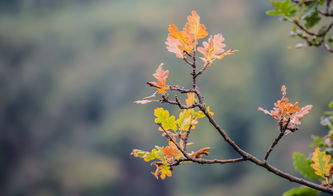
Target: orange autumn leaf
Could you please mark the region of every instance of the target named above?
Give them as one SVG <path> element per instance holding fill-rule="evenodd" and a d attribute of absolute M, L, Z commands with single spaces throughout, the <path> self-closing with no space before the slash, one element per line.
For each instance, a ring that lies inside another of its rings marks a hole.
<path fill-rule="evenodd" d="M 205 37 L 208 35 L 208 31 L 207 33 L 206 29 L 205 25 L 201 24 L 200 23 L 200 17 L 197 13 L 197 12 L 193 10 L 190 16 L 187 17 L 188 21 L 185 26 L 185 29 L 188 34 L 193 37 L 194 40 L 200 39 Z"/>
<path fill-rule="evenodd" d="M 217 34 L 215 35 L 210 37 L 207 42 L 205 40 L 203 43 L 203 47 L 198 47 L 198 51 L 203 54 L 203 57 L 200 58 L 205 62 L 205 66 L 210 66 L 213 61 L 217 59 L 222 59 L 226 56 L 233 54 L 237 50 L 228 50 L 226 53 L 224 49 L 226 45 L 222 42 L 224 42 L 224 36 L 223 38 L 222 34 Z"/>
<path fill-rule="evenodd" d="M 163 63 L 161 63 L 153 75 L 157 80 L 157 83 L 156 81 L 148 82 L 146 83 L 149 84 L 151 86 L 155 87 L 157 92 L 161 94 L 165 94 L 167 89 L 169 89 L 166 83 L 167 77 L 168 79 L 169 71 L 170 70 L 163 70 Z"/>
<path fill-rule="evenodd" d="M 179 31 L 177 27 L 173 24 L 170 24 L 168 30 L 169 32 L 166 43 L 168 51 L 171 52 L 175 53 L 177 58 L 184 58 L 183 53 L 186 52 L 190 54 L 194 53 L 193 52 L 194 44 L 193 39 L 185 30 L 181 31 Z"/>
<path fill-rule="evenodd" d="M 187 99 L 185 101 L 186 105 L 189 106 L 193 105 L 196 101 L 195 93 L 191 92 L 192 93 L 187 93 Z"/>
<path fill-rule="evenodd" d="M 175 144 L 173 142 L 169 141 L 169 145 L 162 148 L 162 155 L 167 159 L 174 159 L 172 160 L 178 159 L 182 157 L 182 155 L 181 151 L 179 151 Z"/>
<path fill-rule="evenodd" d="M 286 128 L 290 129 L 294 129 L 298 127 L 301 123 L 301 121 L 304 117 L 312 109 L 312 105 L 308 105 L 304 107 L 300 108 L 298 101 L 294 104 L 290 103 L 288 98 L 286 98 L 286 93 L 287 88 L 284 84 L 281 88 L 282 95 L 281 99 L 274 103 L 274 107 L 273 109 L 269 111 L 259 107 L 258 110 L 263 112 L 268 115 L 272 116 L 274 118 L 278 121 L 283 123 L 284 126 L 289 121 L 288 127 Z"/>
<path fill-rule="evenodd" d="M 179 31 L 177 27 L 173 24 L 170 24 L 168 28 L 168 33 L 169 31 L 168 37 L 172 37 L 184 43 L 188 41 L 188 36 L 185 31 Z"/>
<path fill-rule="evenodd" d="M 202 24 L 200 24 L 200 18 L 196 11 L 192 11 L 192 15 L 188 16 L 188 21 L 182 31 L 179 30 L 174 24 L 170 24 L 168 28 L 168 35 L 167 40 L 165 43 L 169 52 L 175 53 L 177 58 L 184 58 L 184 52 L 188 53 L 189 54 L 193 54 L 197 44 L 197 39 L 203 38 L 207 36 L 208 32 L 206 31 L 206 27 Z"/>

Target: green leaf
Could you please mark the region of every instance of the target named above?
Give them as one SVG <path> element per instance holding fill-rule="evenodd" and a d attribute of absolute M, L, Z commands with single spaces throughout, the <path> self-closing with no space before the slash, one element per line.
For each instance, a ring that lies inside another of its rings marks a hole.
<path fill-rule="evenodd" d="M 328 105 L 328 107 L 333 108 L 333 99 Z"/>
<path fill-rule="evenodd" d="M 137 157 L 144 158 L 148 153 L 149 155 L 149 152 L 140 150 L 138 149 L 133 149 L 131 155 L 135 156 L 133 157 Z"/>
<path fill-rule="evenodd" d="M 318 24 L 321 19 L 321 17 L 319 15 L 317 10 L 314 12 L 312 12 L 314 13 L 304 18 L 305 22 L 304 26 L 308 29 L 311 28 L 317 24 Z"/>
<path fill-rule="evenodd" d="M 317 9 L 319 5 L 319 2 L 317 1 L 312 1 L 314 2 L 310 2 L 306 7 L 305 11 L 303 11 L 302 16 L 301 18 L 304 19 L 304 18 L 312 15 L 316 12 L 317 12 Z"/>
<path fill-rule="evenodd" d="M 155 123 L 160 123 L 165 130 L 169 130 L 170 129 L 176 131 L 177 129 L 176 120 L 175 116 L 170 116 L 169 112 L 166 110 L 162 108 L 156 108 L 154 111 L 154 115 L 156 116 L 155 121 Z"/>
<path fill-rule="evenodd" d="M 315 190 L 311 188 L 300 186 L 302 187 L 294 188 L 290 189 L 289 191 L 284 193 L 283 196 L 314 196 L 318 195 L 319 191 L 317 190 Z"/>
<path fill-rule="evenodd" d="M 161 160 L 163 160 L 162 151 L 161 153 L 161 148 L 156 148 L 156 146 L 154 150 L 153 148 L 152 151 L 144 157 L 144 161 L 148 162 L 156 159 Z"/>
<path fill-rule="evenodd" d="M 333 40 L 331 36 L 329 39 L 328 37 L 328 41 L 331 45 L 333 42 Z M 333 101 L 331 101 L 329 105 L 329 107 L 333 108 Z"/>
<path fill-rule="evenodd" d="M 274 8 L 274 10 L 267 11 L 266 14 L 269 15 L 274 15 L 272 16 L 279 15 L 284 16 L 288 18 L 294 15 L 296 11 L 295 7 L 297 6 L 289 0 L 285 0 L 283 1 L 271 1 L 272 4 Z"/>
<path fill-rule="evenodd" d="M 321 179 L 321 177 L 315 174 L 313 168 L 309 165 L 311 165 L 312 161 L 306 158 L 305 155 L 297 152 L 296 151 L 293 155 L 293 164 L 295 169 L 301 173 L 304 177 L 309 179 L 316 180 Z"/>
<path fill-rule="evenodd" d="M 313 148 L 319 147 L 321 148 L 325 147 L 324 143 L 324 139 L 320 137 L 316 136 L 313 135 L 312 137 L 313 141 L 311 145 L 309 146 Z"/>
<path fill-rule="evenodd" d="M 275 16 L 282 14 L 281 13 L 275 10 L 268 10 L 270 11 L 266 11 L 267 16 L 268 15 Z"/>
<path fill-rule="evenodd" d="M 148 162 L 154 160 L 159 160 L 163 161 L 162 151 L 161 150 L 162 148 L 158 146 L 154 146 L 156 147 L 150 151 L 152 152 L 143 151 L 138 149 L 133 149 L 131 153 L 132 156 L 142 158 L 144 159 L 144 161 Z"/>

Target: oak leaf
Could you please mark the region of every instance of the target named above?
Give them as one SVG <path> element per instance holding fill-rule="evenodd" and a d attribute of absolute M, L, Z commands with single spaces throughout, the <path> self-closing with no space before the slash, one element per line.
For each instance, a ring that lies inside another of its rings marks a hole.
<path fill-rule="evenodd" d="M 167 50 L 170 52 L 175 53 L 176 57 L 179 58 L 184 58 L 184 53 L 183 55 L 184 48 L 183 44 L 177 39 L 173 37 L 168 36 L 167 39 L 167 41 L 165 42 L 167 46 Z"/>
<path fill-rule="evenodd" d="M 203 155 L 206 155 L 206 157 L 209 153 L 211 148 L 209 147 L 204 147 L 206 148 L 202 148 L 194 152 L 193 152 L 191 156 L 194 158 L 195 158 L 199 159 L 202 158 Z"/>
<path fill-rule="evenodd" d="M 312 156 L 312 160 L 314 163 L 310 166 L 315 170 L 315 174 L 324 178 L 326 178 L 330 176 L 330 172 L 332 165 L 330 162 L 331 156 L 326 154 L 323 150 L 323 152 L 321 152 L 319 147 L 317 147 L 313 153 Z"/>
<path fill-rule="evenodd" d="M 285 85 L 282 85 L 281 90 L 282 94 L 282 98 L 276 102 L 275 101 L 273 109 L 269 111 L 264 109 L 258 106 L 258 110 L 263 112 L 268 115 L 272 116 L 274 118 L 284 126 L 288 123 L 287 132 L 284 134 L 288 134 L 291 131 L 296 129 L 301 125 L 301 121 L 304 117 L 312 109 L 312 105 L 307 105 L 301 108 L 300 109 L 298 101 L 294 104 L 290 103 L 288 98 L 286 98 L 287 89 Z"/>
<path fill-rule="evenodd" d="M 163 181 L 166 177 L 166 176 L 170 177 L 172 176 L 171 167 L 171 166 L 158 162 L 159 163 L 154 163 L 155 167 L 156 165 L 156 170 L 153 172 L 151 173 L 157 178 L 155 179 L 159 179 L 159 176 Z"/>
<path fill-rule="evenodd" d="M 213 61 L 217 59 L 222 59 L 226 56 L 230 55 L 237 51 L 238 50 L 228 50 L 226 53 L 224 49 L 226 45 L 223 43 L 224 41 L 222 34 L 215 34 L 217 35 L 210 36 L 210 37 L 207 42 L 205 40 L 203 43 L 203 47 L 198 47 L 198 51 L 203 54 L 203 57 L 200 58 L 205 62 L 205 66 L 210 66 Z"/>
<path fill-rule="evenodd" d="M 167 79 L 169 74 L 169 70 L 163 70 L 163 63 L 161 63 L 158 67 L 153 75 L 157 80 L 157 83 L 156 81 L 148 82 L 146 83 L 149 84 L 151 86 L 155 87 L 157 92 L 161 94 L 165 94 L 166 92 L 169 88 L 167 84 L 166 85 L 166 81 Z"/>
<path fill-rule="evenodd" d="M 177 129 L 176 120 L 175 116 L 169 114 L 168 110 L 162 109 L 164 108 L 157 108 L 154 110 L 154 114 L 156 117 L 154 121 L 156 122 L 154 123 L 160 123 L 163 128 L 163 129 L 168 130 L 170 129 L 176 131 Z"/>
<path fill-rule="evenodd" d="M 205 25 L 201 24 L 200 23 L 200 17 L 195 10 L 192 10 L 192 15 L 191 15 L 187 17 L 188 21 L 185 26 L 185 29 L 188 34 L 193 37 L 194 40 L 200 39 L 205 37 L 209 34 L 208 33 L 206 30 L 206 29 Z"/>
<path fill-rule="evenodd" d="M 176 57 L 179 58 L 184 58 L 184 53 L 186 53 L 192 55 L 194 52 L 197 44 L 197 40 L 206 37 L 208 34 L 207 30 L 206 32 L 206 27 L 202 24 L 200 24 L 200 17 L 197 13 L 197 12 L 193 10 L 190 16 L 187 17 L 188 20 L 181 32 L 174 24 L 170 24 L 168 28 L 168 32 L 167 40 L 165 43 L 169 52 L 175 53 Z"/>
<path fill-rule="evenodd" d="M 178 150 L 177 146 L 173 143 L 174 142 L 169 141 L 168 146 L 162 147 L 162 153 L 165 159 L 170 160 L 170 159 L 174 160 L 178 159 L 182 157 L 182 152 Z"/>

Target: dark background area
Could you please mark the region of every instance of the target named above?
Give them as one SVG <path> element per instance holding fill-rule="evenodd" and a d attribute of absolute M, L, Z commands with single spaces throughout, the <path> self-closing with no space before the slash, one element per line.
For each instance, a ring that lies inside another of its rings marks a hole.
<path fill-rule="evenodd" d="M 159 104 L 137 105 L 132 102 L 154 92 L 144 84 L 153 79 L 151 75 L 162 61 L 170 72 L 170 83 L 186 86 L 190 85 L 189 71 L 183 63 L 166 50 L 164 42 L 167 35 L 167 25 L 173 23 L 182 28 L 193 9 L 199 13 L 202 23 L 206 25 L 210 34 L 223 33 L 228 48 L 241 50 L 234 55 L 217 62 L 199 79 L 199 85 L 217 120 L 240 146 L 259 157 L 263 155 L 278 131 L 275 121 L 257 110 L 258 105 L 269 109 L 280 96 L 280 85 L 287 84 L 288 96 L 292 102 L 299 101 L 302 106 L 309 104 L 314 106 L 312 112 L 305 118 L 300 130 L 284 139 L 271 155 L 270 162 L 279 168 L 297 175 L 292 166 L 292 152 L 310 153 L 311 134 L 322 136 L 326 134 L 325 128 L 320 126 L 319 119 L 333 95 L 333 56 L 321 49 L 291 50 L 287 48 L 296 41 L 288 37 L 289 25 L 265 14 L 271 7 L 269 1 L 225 0 L 186 0 L 182 1 L 144 0 L 138 1 L 118 0 L 1 0 L 0 8 L 0 195 L 8 196 L 99 195 L 160 195 L 205 196 L 230 195 L 234 196 L 249 195 L 257 196 L 280 195 L 289 188 L 297 186 L 247 162 L 227 165 L 208 165 L 184 164 L 175 168 L 172 179 L 156 180 L 150 173 L 154 168 L 141 160 L 130 156 L 132 148 L 148 150 L 155 145 L 166 145 L 153 122 L 153 108 Z M 237 155 L 219 136 L 206 120 L 202 120 L 190 139 L 195 143 L 190 148 L 197 149 L 207 146 L 212 146 L 211 158 L 229 158 Z"/>

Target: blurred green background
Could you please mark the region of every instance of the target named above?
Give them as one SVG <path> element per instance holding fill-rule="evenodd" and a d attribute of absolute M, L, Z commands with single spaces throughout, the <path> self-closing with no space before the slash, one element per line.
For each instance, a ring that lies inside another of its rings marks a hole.
<path fill-rule="evenodd" d="M 310 153 L 311 134 L 323 136 L 327 130 L 319 125 L 319 120 L 328 103 L 333 97 L 333 56 L 321 49 L 288 50 L 296 41 L 288 37 L 289 25 L 265 14 L 271 7 L 269 1 L 227 0 L 168 0 L 16 0 L 1 0 L 0 5 L 0 196 L 24 196 L 129 195 L 146 196 L 150 195 L 173 196 L 223 196 L 227 195 L 238 196 L 248 195 L 255 196 L 280 195 L 289 188 L 298 185 L 277 177 L 250 163 L 240 163 L 228 165 L 209 165 L 183 164 L 175 168 L 173 177 L 163 181 L 155 179 L 150 173 L 154 168 L 141 160 L 129 155 L 133 148 L 148 150 L 155 145 L 166 145 L 153 122 L 153 108 L 159 104 L 141 105 L 132 104 L 136 100 L 149 95 L 154 91 L 145 85 L 145 81 L 153 80 L 151 75 L 162 61 L 170 72 L 169 83 L 188 86 L 190 82 L 188 67 L 166 50 L 164 42 L 167 35 L 167 25 L 173 23 L 182 28 L 192 9 L 197 10 L 210 34 L 223 33 L 228 48 L 241 50 L 235 54 L 215 63 L 199 80 L 199 85 L 208 105 L 212 107 L 218 121 L 243 148 L 262 158 L 264 153 L 278 132 L 275 121 L 257 110 L 258 105 L 269 109 L 280 96 L 280 85 L 287 84 L 288 96 L 292 102 L 299 101 L 302 105 L 313 104 L 313 110 L 305 119 L 299 131 L 284 138 L 271 155 L 270 162 L 281 169 L 297 175 L 292 166 L 292 152 Z M 213 147 L 209 158 L 226 158 L 237 157 L 236 153 L 225 144 L 215 130 L 205 120 L 201 120 L 195 132 L 191 134 L 192 150 L 207 146 Z"/>

